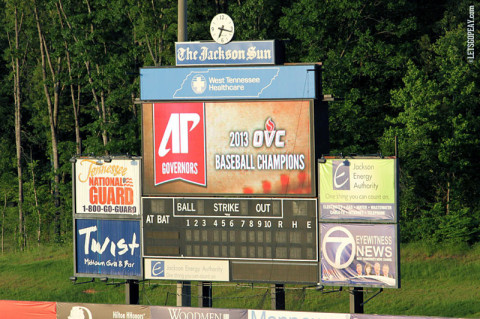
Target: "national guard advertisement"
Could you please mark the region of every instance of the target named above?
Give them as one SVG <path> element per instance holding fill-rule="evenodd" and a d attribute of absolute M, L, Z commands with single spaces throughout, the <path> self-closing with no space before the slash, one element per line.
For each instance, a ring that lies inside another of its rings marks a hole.
<path fill-rule="evenodd" d="M 75 164 L 75 214 L 98 214 L 139 216 L 140 212 L 140 176 L 141 168 L 139 159 L 118 159 L 114 158 L 107 162 L 104 158 L 88 157 L 90 158 L 77 158 Z"/>

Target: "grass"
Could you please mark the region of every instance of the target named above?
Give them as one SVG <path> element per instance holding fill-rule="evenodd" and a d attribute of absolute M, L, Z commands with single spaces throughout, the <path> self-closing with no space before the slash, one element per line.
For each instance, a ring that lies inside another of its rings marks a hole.
<path fill-rule="evenodd" d="M 480 282 L 480 244 L 472 248 L 461 246 L 434 247 L 420 244 L 411 244 L 401 248 L 401 289 L 386 289 L 364 305 L 365 313 L 391 315 L 458 317 L 480 317 L 480 290 L 477 286 Z M 125 288 L 118 279 L 114 282 L 120 285 L 114 285 L 98 282 L 74 285 L 68 279 L 73 273 L 72 246 L 46 246 L 19 253 L 11 253 L 0 255 L 0 299 L 38 301 L 74 302 L 120 304 L 125 304 Z M 349 293 L 347 288 L 339 292 L 337 287 L 327 287 L 322 292 L 310 287 L 286 285 L 286 310 L 344 313 L 349 313 Z M 247 285 L 249 284 L 214 283 L 213 292 L 213 306 L 217 308 L 271 309 L 270 285 L 264 284 Z M 176 282 L 147 281 L 140 283 L 140 293 L 141 305 L 176 305 Z M 192 282 L 192 306 L 197 306 L 197 282 Z M 368 289 L 364 296 L 365 301 L 376 293 L 379 289 Z M 79 281 L 85 281 L 89 278 L 79 278 Z"/>

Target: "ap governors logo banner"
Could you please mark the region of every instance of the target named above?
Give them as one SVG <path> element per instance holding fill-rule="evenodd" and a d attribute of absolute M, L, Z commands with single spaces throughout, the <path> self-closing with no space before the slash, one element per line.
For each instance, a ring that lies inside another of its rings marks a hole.
<path fill-rule="evenodd" d="M 204 103 L 164 103 L 162 104 L 155 104 L 153 109 L 154 131 L 154 144 L 155 186 L 172 181 L 179 180 L 203 186 L 206 185 L 205 152 L 205 138 Z"/>
<path fill-rule="evenodd" d="M 399 287 L 396 225 L 376 224 L 349 224 L 321 223 L 320 227 L 321 231 L 321 262 L 320 275 L 322 283 L 328 285 L 351 286 L 365 286 L 399 288 Z"/>

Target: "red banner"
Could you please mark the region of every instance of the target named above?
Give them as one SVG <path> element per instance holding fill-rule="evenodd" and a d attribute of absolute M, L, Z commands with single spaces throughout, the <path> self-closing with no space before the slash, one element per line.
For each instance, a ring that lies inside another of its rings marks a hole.
<path fill-rule="evenodd" d="M 181 180 L 202 186 L 206 186 L 205 153 L 205 138 L 204 107 L 204 103 L 164 103 L 162 104 L 154 104 L 154 131 L 155 185 L 157 185 L 176 180 Z"/>
<path fill-rule="evenodd" d="M 56 302 L 46 302 L 24 301 L 18 301 L 0 300 L 0 312 L 2 318 L 29 319 L 33 318 L 38 319 L 56 319 Z"/>

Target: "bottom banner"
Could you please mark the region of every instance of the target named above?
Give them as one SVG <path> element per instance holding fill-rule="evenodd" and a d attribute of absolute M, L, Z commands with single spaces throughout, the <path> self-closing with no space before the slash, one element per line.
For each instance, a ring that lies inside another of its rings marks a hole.
<path fill-rule="evenodd" d="M 237 309 L 206 308 L 173 307 L 150 306 L 152 319 L 206 319 L 204 318 L 213 319 L 247 319 L 247 310 Z"/>
<path fill-rule="evenodd" d="M 3 318 L 28 319 L 34 318 L 37 319 L 55 319 L 56 317 L 55 302 L 46 302 L 26 301 L 22 301 L 0 300 L 0 317 Z"/>
<path fill-rule="evenodd" d="M 107 319 L 150 319 L 150 307 L 142 305 L 125 305 L 103 304 L 73 303 L 57 303 L 57 319 L 94 319 L 98 318 Z"/>

